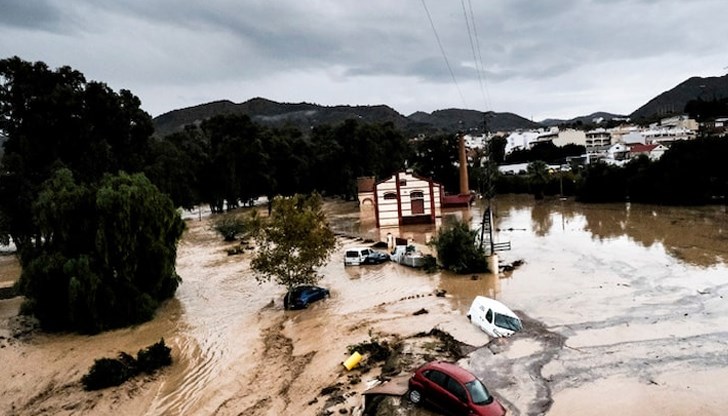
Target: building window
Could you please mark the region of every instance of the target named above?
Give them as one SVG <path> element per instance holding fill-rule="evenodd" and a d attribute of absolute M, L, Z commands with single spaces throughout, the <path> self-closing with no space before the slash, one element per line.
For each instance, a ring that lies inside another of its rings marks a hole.
<path fill-rule="evenodd" d="M 407 185 L 407 181 L 404 179 L 400 179 L 399 182 L 399 186 L 403 187 Z"/>
<path fill-rule="evenodd" d="M 421 215 L 425 213 L 424 204 L 424 196 L 423 192 L 419 191 L 414 191 L 410 193 L 411 207 L 412 215 Z"/>
<path fill-rule="evenodd" d="M 397 198 L 397 194 L 393 192 L 387 192 L 389 193 L 385 193 L 383 197 L 386 200 L 396 200 Z"/>

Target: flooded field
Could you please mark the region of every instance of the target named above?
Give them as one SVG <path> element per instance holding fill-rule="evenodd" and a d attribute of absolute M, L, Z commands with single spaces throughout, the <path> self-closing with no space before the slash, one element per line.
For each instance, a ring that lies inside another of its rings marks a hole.
<path fill-rule="evenodd" d="M 687 414 L 722 415 L 728 407 L 728 398 L 720 387 L 728 383 L 728 265 L 728 216 L 723 207 L 677 208 L 636 205 L 583 205 L 568 201 L 533 202 L 529 197 L 501 197 L 495 202 L 497 241 L 511 241 L 512 250 L 500 253 L 501 262 L 525 261 L 519 269 L 498 275 L 454 276 L 444 272 L 428 274 L 391 263 L 362 267 L 343 267 L 342 250 L 363 242 L 342 236 L 320 284 L 331 289 L 331 298 L 304 311 L 283 311 L 281 299 L 285 290 L 271 283 L 259 285 L 248 268 L 251 253 L 229 257 L 221 240 L 210 231 L 208 221 L 192 218 L 179 249 L 177 269 L 183 280 L 175 299 L 165 304 L 151 323 L 90 337 L 70 334 L 23 333 L 15 314 L 20 298 L 0 300 L 0 352 L 4 369 L 0 374 L 0 414 L 315 415 L 351 408 L 360 402 L 359 395 L 378 374 L 376 369 L 353 380 L 341 365 L 348 345 L 394 335 L 404 338 L 438 327 L 475 348 L 461 363 L 480 376 L 513 415 L 682 415 Z M 91 393 L 82 391 L 79 378 L 97 358 L 135 351 L 162 338 L 173 348 L 174 365 L 155 376 L 139 379 L 118 388 Z M 524 317 L 524 331 L 507 340 L 491 341 L 464 318 L 475 294 L 498 298 Z M 370 212 L 360 213 L 352 202 L 327 205 L 332 226 L 347 235 L 383 240 L 388 232 L 423 244 L 437 234 L 434 225 L 377 230 Z M 481 206 L 445 212 L 441 224 L 460 217 L 479 225 Z M 20 272 L 12 258 L 3 255 L 0 259 L 0 282 L 12 282 Z M 335 386 L 341 394 L 335 397 L 321 395 L 321 389 Z M 433 296 L 435 289 L 446 290 L 447 297 Z M 410 408 L 404 414 L 430 414 Z M 423 307 L 429 313 L 414 316 Z"/>

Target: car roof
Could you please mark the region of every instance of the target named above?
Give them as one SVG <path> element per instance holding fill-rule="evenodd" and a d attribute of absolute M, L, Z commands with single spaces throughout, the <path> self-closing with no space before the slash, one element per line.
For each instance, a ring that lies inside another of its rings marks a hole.
<path fill-rule="evenodd" d="M 297 286 L 292 289 L 293 292 L 300 292 L 306 290 L 314 289 L 318 289 L 320 287 L 309 285 L 299 285 L 301 286 Z"/>
<path fill-rule="evenodd" d="M 473 301 L 473 305 L 477 304 L 482 305 L 493 310 L 495 312 L 504 315 L 506 315 L 518 318 L 516 314 L 510 309 L 506 306 L 500 302 L 494 299 L 483 296 L 476 296 Z"/>
<path fill-rule="evenodd" d="M 350 247 L 345 250 L 348 251 L 361 250 L 368 249 L 372 249 L 369 247 L 359 246 L 361 247 Z"/>
<path fill-rule="evenodd" d="M 474 380 L 476 377 L 471 373 L 467 370 L 453 363 L 442 361 L 434 361 L 424 365 L 419 369 L 426 370 L 438 370 L 443 372 L 457 379 L 462 382 L 468 382 Z"/>

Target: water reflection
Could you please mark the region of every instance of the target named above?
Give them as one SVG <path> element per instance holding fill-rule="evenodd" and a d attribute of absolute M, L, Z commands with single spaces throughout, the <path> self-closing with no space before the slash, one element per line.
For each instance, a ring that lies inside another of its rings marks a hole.
<path fill-rule="evenodd" d="M 496 234 L 496 240 L 507 241 L 509 236 L 501 231 L 528 230 L 540 237 L 559 231 L 578 230 L 589 232 L 594 239 L 601 241 L 611 240 L 625 236 L 646 248 L 661 245 L 671 256 L 689 264 L 704 267 L 725 263 L 728 250 L 728 217 L 725 206 L 689 207 L 670 207 L 627 203 L 613 204 L 583 204 L 568 200 L 555 200 L 535 201 L 529 195 L 507 195 L 496 198 L 493 202 L 495 229 L 502 232 Z M 469 221 L 474 229 L 480 228 L 485 201 L 479 200 L 471 207 L 443 210 L 442 218 L 435 224 L 377 229 L 373 208 L 366 206 L 360 213 L 354 204 L 350 215 L 339 215 L 346 210 L 340 211 L 336 218 L 338 229 L 378 241 L 385 241 L 387 233 L 404 238 L 411 238 L 415 243 L 425 244 L 433 238 L 440 227 L 458 220 Z M 530 216 L 530 222 L 522 222 L 522 215 Z"/>
<path fill-rule="evenodd" d="M 499 197 L 499 209 L 497 218 L 510 218 L 509 224 L 516 228 L 522 225 L 519 221 L 511 221 L 520 212 L 529 212 L 531 219 L 530 229 L 537 235 L 542 237 L 559 230 L 564 230 L 576 224 L 583 224 L 583 230 L 589 232 L 593 238 L 602 241 L 615 239 L 625 236 L 647 248 L 657 245 L 663 246 L 670 255 L 682 261 L 696 266 L 707 267 L 725 263 L 728 250 L 728 217 L 723 206 L 691 207 L 671 207 L 636 204 L 582 204 L 572 201 L 563 201 L 555 200 L 534 202 L 531 197 L 521 196 Z"/>

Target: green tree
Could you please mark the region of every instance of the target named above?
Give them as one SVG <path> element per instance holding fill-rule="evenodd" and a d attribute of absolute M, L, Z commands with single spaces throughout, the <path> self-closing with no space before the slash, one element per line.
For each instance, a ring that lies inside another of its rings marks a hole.
<path fill-rule="evenodd" d="M 15 57 L 0 61 L 0 134 L 7 136 L 0 168 L 0 217 L 5 218 L 4 236 L 0 240 L 12 237 L 21 254 L 21 262 L 25 262 L 23 251 L 38 240 L 38 228 L 32 217 L 32 207 L 43 183 L 50 178 L 59 167 L 69 168 L 77 182 L 84 183 L 98 182 L 104 173 L 117 171 L 138 172 L 143 168 L 148 150 L 148 144 L 153 128 L 150 116 L 140 108 L 141 101 L 125 89 L 116 93 L 103 83 L 86 81 L 83 74 L 68 67 L 51 70 L 42 62 L 31 63 Z"/>
<path fill-rule="evenodd" d="M 459 172 L 457 167 L 458 157 L 458 136 L 450 134 L 442 134 L 444 135 L 429 136 L 416 143 L 414 153 L 410 161 L 416 173 L 424 177 L 433 178 L 444 186 L 447 191 L 455 193 L 459 192 Z"/>
<path fill-rule="evenodd" d="M 256 238 L 260 250 L 250 264 L 256 275 L 256 279 L 261 282 L 275 279 L 276 283 L 285 286 L 289 289 L 302 284 L 313 284 L 322 278 L 315 270 L 325 264 L 336 245 L 335 236 L 326 221 L 322 206 L 322 199 L 317 193 L 307 197 L 298 194 L 291 197 L 276 197 L 273 202 L 272 214 L 268 222 L 263 225 Z"/>
<path fill-rule="evenodd" d="M 548 165 L 542 161 L 538 160 L 528 164 L 527 169 L 527 173 L 529 177 L 529 183 L 535 199 L 540 200 L 544 198 L 544 191 L 549 179 Z"/>
<path fill-rule="evenodd" d="M 27 298 L 22 310 L 36 315 L 44 329 L 55 330 L 68 329 L 91 333 L 145 321 L 151 318 L 160 302 L 173 296 L 180 280 L 175 271 L 176 245 L 185 226 L 168 197 L 161 194 L 143 174 L 106 176 L 97 186 L 77 183 L 69 169 L 60 169 L 43 185 L 33 208 L 34 220 L 40 235 L 26 251 L 26 262 L 17 285 L 17 290 Z"/>
<path fill-rule="evenodd" d="M 429 243 L 436 247 L 438 260 L 444 269 L 460 274 L 484 272 L 487 271 L 487 261 L 484 252 L 480 249 L 476 243 L 477 237 L 477 231 L 470 229 L 468 223 L 461 221 L 457 221 L 452 226 L 441 228 L 437 236 Z"/>

